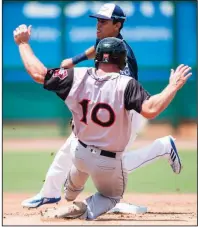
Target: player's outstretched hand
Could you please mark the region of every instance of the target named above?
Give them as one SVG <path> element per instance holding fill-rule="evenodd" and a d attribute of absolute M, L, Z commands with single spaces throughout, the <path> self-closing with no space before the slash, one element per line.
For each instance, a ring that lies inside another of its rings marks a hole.
<path fill-rule="evenodd" d="M 72 60 L 72 58 L 68 58 L 70 59 L 66 59 L 62 61 L 60 67 L 65 68 L 67 69 L 75 67 L 74 66 Z"/>
<path fill-rule="evenodd" d="M 28 42 L 30 38 L 31 32 L 31 27 L 32 27 L 31 25 L 27 27 L 25 24 L 23 24 L 19 26 L 13 31 L 14 40 L 18 45 L 22 43 L 28 43 Z"/>
<path fill-rule="evenodd" d="M 191 67 L 190 67 L 187 65 L 182 64 L 178 66 L 175 71 L 172 69 L 171 68 L 171 73 L 169 81 L 169 84 L 173 85 L 178 90 L 183 87 L 183 86 L 191 75 L 192 75 L 191 71 Z"/>

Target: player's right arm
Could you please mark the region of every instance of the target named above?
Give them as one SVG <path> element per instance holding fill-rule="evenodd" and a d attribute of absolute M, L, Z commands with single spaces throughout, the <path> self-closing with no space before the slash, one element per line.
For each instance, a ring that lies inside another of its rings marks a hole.
<path fill-rule="evenodd" d="M 31 48 L 28 42 L 29 42 L 30 37 L 31 33 L 31 26 L 27 27 L 27 26 L 23 24 L 16 28 L 13 33 L 16 44 L 18 45 L 20 54 L 25 67 L 30 76 L 38 83 L 44 84 L 45 75 L 47 74 L 47 69 L 41 61 L 36 57 Z"/>
<path fill-rule="evenodd" d="M 92 59 L 96 58 L 95 57 L 96 52 L 95 51 L 98 44 L 100 40 L 100 38 L 99 40 L 97 37 L 96 42 L 94 46 L 92 46 L 86 50 L 82 53 L 73 57 L 73 58 L 66 59 L 61 62 L 61 66 L 59 67 L 67 68 L 71 68 L 75 66 L 77 64 L 85 60 Z"/>
<path fill-rule="evenodd" d="M 129 83 L 126 88 L 125 93 L 125 107 L 128 111 L 133 109 L 135 110 L 146 118 L 148 119 L 152 119 L 156 117 L 167 108 L 175 96 L 178 90 L 181 89 L 188 79 L 192 74 L 191 72 L 191 68 L 182 64 L 180 65 L 179 65 L 175 71 L 175 73 L 173 69 L 171 72 L 169 83 L 166 87 L 161 93 L 151 96 L 148 94 L 138 82 L 134 80 L 130 80 Z"/>
<path fill-rule="evenodd" d="M 75 66 L 77 64 L 85 60 L 92 59 L 94 59 L 95 55 L 95 47 L 93 46 L 89 48 L 84 52 L 72 58 L 64 59 L 61 63 L 60 67 L 67 68 L 71 68 Z"/>
<path fill-rule="evenodd" d="M 31 26 L 27 27 L 26 25 L 21 25 L 15 29 L 13 33 L 15 42 L 18 45 L 20 54 L 25 67 L 30 76 L 38 83 L 44 84 L 44 88 L 51 91 L 55 92 L 61 99 L 65 100 L 71 89 L 73 82 L 74 73 L 74 69 L 65 69 L 61 68 L 47 69 L 40 60 L 36 57 L 31 48 L 28 42 L 31 34 Z"/>

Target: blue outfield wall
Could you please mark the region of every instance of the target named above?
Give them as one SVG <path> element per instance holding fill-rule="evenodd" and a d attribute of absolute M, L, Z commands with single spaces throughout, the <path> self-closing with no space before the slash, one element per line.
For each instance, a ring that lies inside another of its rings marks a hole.
<path fill-rule="evenodd" d="M 61 118 L 70 118 L 71 114 L 65 105 L 56 95 L 44 90 L 41 85 L 34 83 L 25 71 L 19 54 L 18 49 L 13 40 L 13 31 L 18 25 L 23 24 L 32 25 L 32 34 L 30 42 L 35 53 L 48 68 L 58 67 L 63 59 L 71 57 L 82 52 L 87 48 L 94 45 L 96 37 L 96 20 L 88 16 L 96 12 L 105 1 L 89 1 L 43 2 L 30 1 L 22 2 L 14 2 L 4 1 L 3 6 L 3 120 L 55 120 Z M 196 105 L 197 101 L 196 86 L 196 72 L 197 68 L 196 59 L 196 2 L 188 1 L 173 2 L 169 1 L 118 1 L 119 4 L 127 14 L 127 19 L 122 34 L 134 51 L 139 65 L 139 78 L 144 87 L 152 94 L 159 92 L 167 84 L 169 76 L 170 68 L 174 68 L 181 63 L 188 64 L 193 68 L 193 75 L 191 79 L 188 83 L 178 94 L 167 110 L 159 116 L 156 120 L 167 120 L 173 123 L 178 122 L 183 119 L 192 120 L 196 120 Z M 77 66 L 93 66 L 93 61 L 84 61 Z M 15 13 L 17 16 L 14 20 L 10 20 Z"/>

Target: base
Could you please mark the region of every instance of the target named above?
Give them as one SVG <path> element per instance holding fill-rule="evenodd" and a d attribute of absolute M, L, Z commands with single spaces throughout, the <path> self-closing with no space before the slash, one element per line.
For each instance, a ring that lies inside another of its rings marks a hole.
<path fill-rule="evenodd" d="M 139 214 L 146 213 L 147 211 L 147 207 L 134 205 L 126 203 L 118 203 L 115 207 L 111 209 L 108 213 L 126 213 Z"/>

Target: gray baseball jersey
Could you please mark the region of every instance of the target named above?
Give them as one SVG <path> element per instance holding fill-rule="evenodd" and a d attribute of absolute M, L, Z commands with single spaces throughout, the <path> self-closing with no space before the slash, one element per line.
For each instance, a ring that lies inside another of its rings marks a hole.
<path fill-rule="evenodd" d="M 129 114 L 129 110 L 133 109 L 140 113 L 142 102 L 150 96 L 141 86 L 137 81 L 130 77 L 126 76 L 122 76 L 118 73 L 108 73 L 104 76 L 100 77 L 96 75 L 95 68 L 82 68 L 66 69 L 54 69 L 48 70 L 45 81 L 44 88 L 54 91 L 63 99 L 72 113 L 75 127 L 74 127 L 76 136 L 87 145 L 92 145 L 101 149 L 117 152 L 123 151 L 129 140 L 131 133 L 131 119 Z"/>

